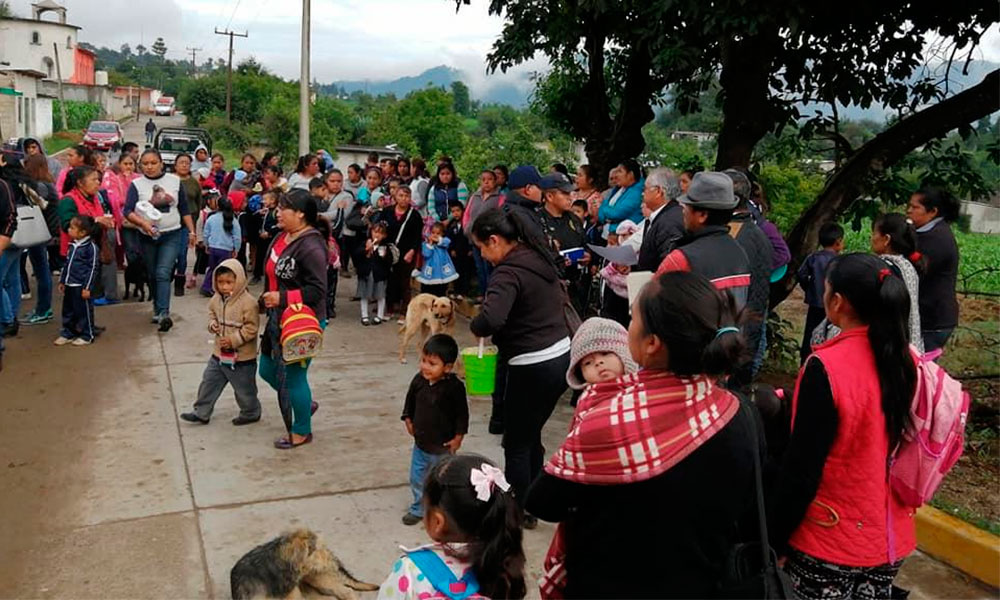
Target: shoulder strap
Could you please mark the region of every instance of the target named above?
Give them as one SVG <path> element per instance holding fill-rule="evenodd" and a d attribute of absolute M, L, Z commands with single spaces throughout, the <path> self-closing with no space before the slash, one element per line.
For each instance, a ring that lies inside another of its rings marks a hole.
<path fill-rule="evenodd" d="M 400 223 L 400 227 L 398 232 L 394 243 L 398 246 L 400 240 L 410 216 L 413 212 L 414 208 L 410 207 Z"/>
<path fill-rule="evenodd" d="M 470 596 L 478 593 L 479 587 L 478 582 L 470 569 L 461 579 L 457 579 L 452 571 L 436 553 L 429 549 L 422 549 L 407 555 L 435 589 L 452 600 L 464 600 Z"/>

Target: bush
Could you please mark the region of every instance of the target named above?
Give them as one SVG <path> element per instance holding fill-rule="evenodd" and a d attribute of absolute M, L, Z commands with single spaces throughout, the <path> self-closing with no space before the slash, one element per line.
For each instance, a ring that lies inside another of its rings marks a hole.
<path fill-rule="evenodd" d="M 249 127 L 237 122 L 227 122 L 224 114 L 213 113 L 203 118 L 201 126 L 207 130 L 212 137 L 213 143 L 227 148 L 246 149 L 250 147 L 254 140 Z"/>
<path fill-rule="evenodd" d="M 792 165 L 762 164 L 758 176 L 758 180 L 763 188 L 770 208 L 768 218 L 777 225 L 780 231 L 787 233 L 792 228 L 799 217 L 818 196 L 824 187 L 825 179 L 821 174 L 809 174 Z"/>
<path fill-rule="evenodd" d="M 65 101 L 67 122 L 65 130 L 78 130 L 85 129 L 91 121 L 99 119 L 102 115 L 103 111 L 101 106 L 96 103 L 73 101 Z M 56 99 L 53 103 L 52 119 L 53 117 L 53 130 L 58 131 L 63 129 L 61 119 L 61 102 Z"/>

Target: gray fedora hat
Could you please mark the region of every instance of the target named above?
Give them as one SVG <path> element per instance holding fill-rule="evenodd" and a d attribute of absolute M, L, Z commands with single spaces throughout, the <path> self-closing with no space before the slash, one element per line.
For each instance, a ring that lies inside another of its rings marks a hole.
<path fill-rule="evenodd" d="M 695 173 L 686 194 L 678 198 L 678 202 L 688 205 L 693 208 L 704 210 L 731 210 L 737 206 L 738 201 L 734 193 L 733 181 L 725 173 L 708 171 Z"/>

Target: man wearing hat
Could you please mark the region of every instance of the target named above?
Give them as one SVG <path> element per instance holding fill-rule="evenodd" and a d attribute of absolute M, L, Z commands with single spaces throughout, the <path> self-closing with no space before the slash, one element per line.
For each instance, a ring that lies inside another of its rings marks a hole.
<path fill-rule="evenodd" d="M 567 176 L 559 172 L 552 172 L 541 178 L 538 186 L 541 190 L 543 201 L 542 208 L 537 212 L 544 233 L 553 252 L 553 257 L 562 277 L 569 285 L 571 298 L 578 311 L 582 311 L 586 301 L 585 290 L 580 287 L 586 283 L 581 276 L 583 272 L 579 265 L 587 265 L 590 261 L 590 254 L 586 252 L 578 252 L 568 256 L 561 252 L 578 248 L 582 249 L 586 247 L 586 231 L 582 221 L 571 211 L 572 199 L 570 193 L 576 188 Z"/>
<path fill-rule="evenodd" d="M 502 208 L 504 212 L 517 218 L 526 234 L 532 243 L 541 247 L 548 247 L 549 245 L 543 231 L 539 215 L 542 199 L 542 191 L 539 185 L 541 181 L 541 176 L 536 167 L 529 165 L 520 165 L 509 174 L 508 182 L 510 190 L 507 194 Z"/>
<path fill-rule="evenodd" d="M 748 260 L 745 252 L 729 233 L 729 222 L 738 203 L 733 191 L 733 182 L 726 174 L 719 172 L 700 172 L 695 174 L 686 194 L 677 199 L 682 208 L 686 235 L 678 241 L 677 247 L 664 258 L 657 271 L 657 275 L 670 271 L 688 271 L 700 274 L 709 279 L 718 289 L 730 291 L 736 300 L 738 309 L 742 309 L 746 303 L 751 278 Z"/>

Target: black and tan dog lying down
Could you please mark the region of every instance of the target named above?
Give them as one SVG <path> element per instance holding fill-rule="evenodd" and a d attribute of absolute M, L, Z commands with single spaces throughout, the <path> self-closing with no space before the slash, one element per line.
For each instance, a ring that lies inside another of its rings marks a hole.
<path fill-rule="evenodd" d="M 302 592 L 310 588 L 322 595 L 335 597 L 340 600 L 353 600 L 357 598 L 356 591 L 376 591 L 380 586 L 359 581 L 350 574 L 332 552 L 319 541 L 315 533 L 305 529 L 300 529 L 283 535 L 253 549 L 246 554 L 235 564 L 230 573 L 231 591 L 233 600 L 247 600 L 259 598 L 293 599 L 302 598 Z"/>

